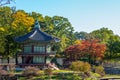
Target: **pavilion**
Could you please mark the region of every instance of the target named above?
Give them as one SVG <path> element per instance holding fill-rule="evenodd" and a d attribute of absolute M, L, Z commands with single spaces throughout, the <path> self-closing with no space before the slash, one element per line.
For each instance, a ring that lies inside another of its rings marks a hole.
<path fill-rule="evenodd" d="M 59 42 L 60 41 L 59 39 L 48 34 L 44 32 L 40 29 L 40 26 L 38 20 L 36 20 L 34 26 L 33 30 L 30 32 L 24 35 L 16 37 L 15 38 L 14 40 L 19 43 L 21 44 L 21 52 L 17 53 L 16 58 L 16 64 L 21 67 L 30 66 L 41 66 L 39 67 L 47 66 L 51 61 L 51 60 L 55 54 L 55 53 L 56 52 L 51 50 L 52 46 L 55 42 Z"/>

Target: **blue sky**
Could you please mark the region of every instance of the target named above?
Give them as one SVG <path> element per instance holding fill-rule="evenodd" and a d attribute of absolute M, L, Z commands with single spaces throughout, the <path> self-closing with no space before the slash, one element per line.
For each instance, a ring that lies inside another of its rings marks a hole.
<path fill-rule="evenodd" d="M 61 16 L 68 18 L 75 30 L 76 31 L 84 31 L 89 33 L 90 32 L 94 30 L 99 29 L 103 27 L 107 27 L 109 29 L 113 30 L 114 33 L 120 35 L 120 0 L 16 0 L 16 3 L 11 4 L 12 6 L 16 6 L 16 9 L 22 9 L 26 11 L 26 12 L 30 12 L 34 11 L 40 13 L 44 16 L 49 15 L 47 16 L 51 16 L 51 17 L 56 15 Z"/>

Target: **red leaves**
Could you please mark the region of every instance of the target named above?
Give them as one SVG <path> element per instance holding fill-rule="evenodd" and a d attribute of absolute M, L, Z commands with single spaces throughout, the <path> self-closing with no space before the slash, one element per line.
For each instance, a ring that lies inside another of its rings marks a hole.
<path fill-rule="evenodd" d="M 86 49 L 89 49 L 87 50 L 89 54 L 93 57 L 100 57 L 100 58 L 104 57 L 104 53 L 106 49 L 106 45 L 104 44 L 99 43 L 97 40 L 88 40 L 90 41 L 86 40 L 88 41 L 83 41 L 84 44 L 82 45 L 86 45 Z"/>
<path fill-rule="evenodd" d="M 69 58 L 73 60 L 77 60 L 78 58 L 82 56 L 81 52 L 80 48 L 81 50 L 80 46 L 81 47 L 80 45 L 73 45 L 69 47 L 65 50 L 65 51 L 67 58 Z"/>
<path fill-rule="evenodd" d="M 65 55 L 66 53 L 67 58 L 75 60 L 79 59 L 81 57 L 85 57 L 83 56 L 90 55 L 91 57 L 98 58 L 103 58 L 104 57 L 104 53 L 106 49 L 106 45 L 104 44 L 99 43 L 98 40 L 83 40 L 81 43 L 81 44 L 72 45 L 65 50 Z"/>

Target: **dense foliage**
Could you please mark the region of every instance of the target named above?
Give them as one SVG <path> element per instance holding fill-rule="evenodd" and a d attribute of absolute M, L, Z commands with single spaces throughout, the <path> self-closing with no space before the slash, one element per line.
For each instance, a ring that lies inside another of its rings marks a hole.
<path fill-rule="evenodd" d="M 120 36 L 114 34 L 112 30 L 107 29 L 109 28 L 104 28 L 103 26 L 103 28 L 96 30 L 93 31 L 89 33 L 83 32 L 77 32 L 75 33 L 75 37 L 80 40 L 88 40 L 95 39 L 99 40 L 101 44 L 105 44 L 106 46 L 106 50 L 104 54 L 106 55 L 104 55 L 105 57 L 103 58 L 108 59 L 114 59 L 119 57 L 120 55 L 120 50 L 119 46 L 120 48 L 119 42 L 120 44 Z"/>
<path fill-rule="evenodd" d="M 71 45 L 74 41 L 75 40 L 73 32 L 74 30 L 71 24 L 68 19 L 60 16 L 52 16 L 54 17 L 46 16 L 44 17 L 39 13 L 34 12 L 28 13 L 23 10 L 18 10 L 16 11 L 15 9 L 8 7 L 0 7 L 0 36 L 1 34 L 0 39 L 0 54 L 5 56 L 8 57 L 14 57 L 16 52 L 19 51 L 19 45 L 13 41 L 13 39 L 15 36 L 19 36 L 24 34 L 32 30 L 34 23 L 35 19 L 38 19 L 41 27 L 41 30 L 47 33 L 59 38 L 62 41 L 60 42 L 55 44 L 53 47 L 54 50 L 58 52 L 56 53 L 62 53 L 67 46 Z"/>
<path fill-rule="evenodd" d="M 12 39 L 16 36 L 22 35 L 32 30 L 34 23 L 35 19 L 38 19 L 40 24 L 41 30 L 53 36 L 54 36 L 58 37 L 61 41 L 58 43 L 54 44 L 52 49 L 58 52 L 56 53 L 64 56 L 64 51 L 68 54 L 66 54 L 70 59 L 69 52 L 73 57 L 74 59 L 78 59 L 78 58 L 83 56 L 84 55 L 88 56 L 89 55 L 92 57 L 98 58 L 102 58 L 104 55 L 105 53 L 105 57 L 103 58 L 110 59 L 112 56 L 112 58 L 116 58 L 120 56 L 120 48 L 119 42 L 120 44 L 120 38 L 118 35 L 114 35 L 113 31 L 108 29 L 109 28 L 102 28 L 98 30 L 92 31 L 91 33 L 83 32 L 74 32 L 74 29 L 68 19 L 64 17 L 60 16 L 52 16 L 54 17 L 46 16 L 42 16 L 42 14 L 35 12 L 28 13 L 23 10 L 15 10 L 15 7 L 0 7 L 0 55 L 4 55 L 6 57 L 14 57 L 17 51 L 20 51 L 19 46 L 19 44 L 15 43 Z M 94 40 L 99 40 L 99 42 L 97 41 Z M 71 54 L 76 54 L 74 55 Z M 106 44 L 106 48 L 105 46 Z M 105 51 L 106 49 L 106 53 Z M 73 51 L 71 52 L 69 51 Z M 79 44 L 81 45 L 78 45 Z"/>
<path fill-rule="evenodd" d="M 102 66 L 95 66 L 94 69 L 95 69 L 95 73 L 97 73 L 101 75 L 102 76 L 106 75 L 105 74 L 104 67 Z"/>
<path fill-rule="evenodd" d="M 90 71 L 91 67 L 91 66 L 88 62 L 76 61 L 74 62 L 72 62 L 70 66 L 70 69 L 75 71 L 88 72 Z"/>
<path fill-rule="evenodd" d="M 98 59 L 100 59 L 104 57 L 104 54 L 106 49 L 106 45 L 105 44 L 101 44 L 98 40 L 82 40 L 81 43 L 78 43 L 78 40 L 77 43 L 79 44 L 72 45 L 65 50 L 65 54 L 67 58 L 73 60 L 77 60 L 83 57 L 88 57 L 93 58 L 97 60 Z"/>

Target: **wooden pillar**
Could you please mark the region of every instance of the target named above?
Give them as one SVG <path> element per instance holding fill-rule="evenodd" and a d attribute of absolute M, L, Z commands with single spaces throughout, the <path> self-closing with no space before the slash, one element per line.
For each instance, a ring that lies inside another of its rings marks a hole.
<path fill-rule="evenodd" d="M 45 54 L 46 54 L 47 54 L 47 50 L 46 47 L 47 49 L 47 44 L 45 44 Z M 46 59 L 47 59 L 46 55 L 45 56 L 44 60 L 45 58 L 45 62 L 44 62 L 46 65 Z"/>
<path fill-rule="evenodd" d="M 32 43 L 32 55 L 34 52 L 34 45 Z M 34 56 L 32 56 L 32 59 L 31 64 L 33 64 L 33 60 Z"/>
<path fill-rule="evenodd" d="M 22 60 L 22 64 L 24 64 L 23 58 L 22 54 L 24 54 L 24 47 L 25 47 L 24 44 L 24 42 L 22 46 L 23 46 L 22 48 L 22 52 L 21 56 Z"/>
<path fill-rule="evenodd" d="M 22 53 L 24 53 L 24 43 L 22 46 Z"/>
<path fill-rule="evenodd" d="M 15 56 L 16 62 L 15 60 L 17 66 L 18 64 L 18 55 L 17 57 L 18 54 L 16 52 L 16 58 Z"/>
<path fill-rule="evenodd" d="M 23 58 L 25 57 L 21 56 L 22 60 L 22 64 L 24 64 L 24 59 Z"/>
<path fill-rule="evenodd" d="M 34 53 L 34 45 L 32 45 L 32 53 Z"/>

